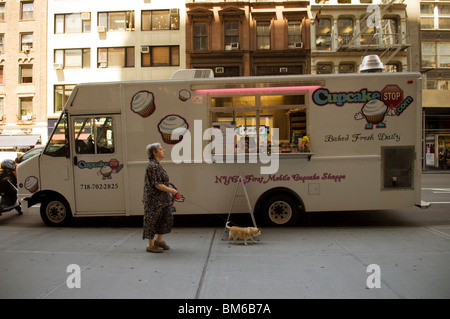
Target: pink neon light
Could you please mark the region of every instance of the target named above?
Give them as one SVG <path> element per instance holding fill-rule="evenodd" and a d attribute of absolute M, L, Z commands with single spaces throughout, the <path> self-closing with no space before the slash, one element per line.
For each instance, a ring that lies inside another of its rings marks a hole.
<path fill-rule="evenodd" d="M 211 89 L 201 89 L 193 90 L 197 93 L 202 94 L 222 94 L 229 93 L 227 94 L 234 93 L 252 93 L 250 92 L 259 93 L 265 93 L 269 92 L 273 93 L 282 92 L 310 91 L 316 90 L 322 86 L 291 86 L 289 87 L 273 87 L 251 88 L 233 88 Z"/>

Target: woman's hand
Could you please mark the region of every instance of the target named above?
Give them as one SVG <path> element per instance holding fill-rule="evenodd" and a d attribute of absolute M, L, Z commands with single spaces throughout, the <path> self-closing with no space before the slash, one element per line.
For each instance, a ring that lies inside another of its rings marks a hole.
<path fill-rule="evenodd" d="M 175 189 L 167 186 L 163 184 L 156 184 L 155 187 L 160 190 L 163 191 L 168 192 L 174 196 L 179 192 Z"/>

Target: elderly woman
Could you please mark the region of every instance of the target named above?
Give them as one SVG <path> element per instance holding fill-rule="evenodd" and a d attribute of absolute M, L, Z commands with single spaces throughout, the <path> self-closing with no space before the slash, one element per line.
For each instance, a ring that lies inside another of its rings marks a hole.
<path fill-rule="evenodd" d="M 143 229 L 143 239 L 148 239 L 148 244 L 146 250 L 153 253 L 160 253 L 171 248 L 163 241 L 163 234 L 170 233 L 173 223 L 173 216 L 170 209 L 171 199 L 169 194 L 175 196 L 178 192 L 177 190 L 169 187 L 169 179 L 168 175 L 159 162 L 165 157 L 165 152 L 159 143 L 150 144 L 146 146 L 149 162 L 146 171 L 144 182 L 144 192 L 143 201 L 145 210 L 144 214 Z"/>

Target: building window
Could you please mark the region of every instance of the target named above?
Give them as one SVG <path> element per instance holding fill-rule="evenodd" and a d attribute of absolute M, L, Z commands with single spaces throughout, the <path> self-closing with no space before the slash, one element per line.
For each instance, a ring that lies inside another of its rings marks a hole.
<path fill-rule="evenodd" d="M 7 5 L 3 2 L 0 2 L 0 22 L 4 22 L 5 20 L 6 15 L 5 14 L 5 5 Z"/>
<path fill-rule="evenodd" d="M 239 66 L 217 66 L 211 65 L 213 66 L 202 66 L 202 68 L 214 70 L 214 77 L 234 77 L 239 76 L 241 75 Z"/>
<path fill-rule="evenodd" d="M 339 44 L 347 45 L 349 43 L 353 36 L 354 24 L 353 20 L 350 18 L 340 18 L 337 20 L 338 36 L 338 40 Z"/>
<path fill-rule="evenodd" d="M 134 11 L 123 11 L 119 12 L 98 12 L 98 26 L 103 27 L 108 31 L 130 31 L 135 29 L 135 19 L 134 15 L 135 15 Z"/>
<path fill-rule="evenodd" d="M 179 46 L 157 46 L 153 47 L 149 46 L 150 47 L 145 47 L 144 46 L 145 50 L 141 50 L 141 66 L 144 67 L 167 66 L 180 66 L 180 53 Z"/>
<path fill-rule="evenodd" d="M 316 27 L 316 49 L 321 50 L 331 50 L 331 19 L 325 18 L 321 18 L 320 21 L 315 23 Z"/>
<path fill-rule="evenodd" d="M 33 17 L 34 5 L 33 1 L 23 1 L 21 2 L 21 6 L 20 19 L 23 20 L 33 20 Z"/>
<path fill-rule="evenodd" d="M 426 29 L 450 29 L 450 4 L 441 4 L 427 3 L 421 2 L 420 7 L 421 16 L 420 19 L 421 25 L 421 29 L 425 30 Z"/>
<path fill-rule="evenodd" d="M 450 68 L 450 42 L 445 42 L 443 43 L 438 43 L 438 59 L 439 67 L 442 68 Z"/>
<path fill-rule="evenodd" d="M 98 48 L 98 68 L 103 68 L 120 67 L 118 68 L 135 67 L 135 62 L 134 54 L 135 50 L 134 47 L 111 47 L 109 48 Z"/>
<path fill-rule="evenodd" d="M 90 68 L 90 49 L 86 48 L 84 49 L 59 49 L 55 50 L 54 63 L 57 64 L 61 64 L 65 68 Z"/>
<path fill-rule="evenodd" d="M 254 74 L 259 76 L 276 75 L 282 75 L 299 74 L 303 74 L 303 67 L 300 65 L 278 66 L 262 65 L 258 65 L 256 69 L 256 74 Z"/>
<path fill-rule="evenodd" d="M 21 33 L 20 36 L 20 51 L 28 53 L 33 47 L 33 33 Z"/>
<path fill-rule="evenodd" d="M 438 10 L 438 29 L 450 29 L 450 5 L 446 4 L 447 5 L 442 4 L 438 4 L 440 5 L 437 5 Z"/>
<path fill-rule="evenodd" d="M 302 47 L 301 23 L 301 21 L 293 21 L 289 20 L 288 23 L 287 29 L 288 37 L 288 48 L 293 49 Z"/>
<path fill-rule="evenodd" d="M 267 50 L 271 48 L 271 40 L 270 25 L 270 21 L 257 21 L 256 29 L 256 33 L 257 39 L 256 37 L 257 45 L 257 49 L 260 50 Z"/>
<path fill-rule="evenodd" d="M 225 48 L 227 48 L 227 46 L 233 47 L 233 45 L 238 47 L 239 43 L 239 22 L 237 21 L 226 21 L 224 25 L 225 30 Z"/>
<path fill-rule="evenodd" d="M 435 90 L 449 90 L 450 79 L 448 78 L 446 79 L 427 79 L 426 82 L 426 89 Z"/>
<path fill-rule="evenodd" d="M 162 10 L 146 10 L 142 11 L 141 15 L 142 25 L 142 31 L 161 30 L 179 30 L 179 11 L 176 7 L 176 9 Z"/>
<path fill-rule="evenodd" d="M 344 62 L 346 63 L 340 63 L 339 66 L 339 70 L 338 68 L 339 73 L 343 74 L 344 73 L 356 73 L 356 68 L 354 63 L 350 63 Z"/>
<path fill-rule="evenodd" d="M 4 84 L 4 66 L 2 65 L 0 65 L 0 84 Z"/>
<path fill-rule="evenodd" d="M 397 19 L 393 18 L 386 18 L 381 20 L 381 25 L 383 37 L 382 38 L 382 42 L 384 46 L 388 45 L 399 44 L 400 42 L 399 35 L 399 31 Z"/>
<path fill-rule="evenodd" d="M 436 47 L 434 42 L 422 42 L 421 48 L 422 52 L 422 67 L 429 68 L 436 68 Z"/>
<path fill-rule="evenodd" d="M 368 27 L 367 24 L 367 18 L 365 18 L 361 17 L 360 24 L 361 35 L 360 38 L 360 44 L 363 45 L 378 44 L 374 41 L 378 41 L 375 35 L 377 33 L 374 27 Z"/>
<path fill-rule="evenodd" d="M 195 22 L 193 27 L 194 29 L 193 39 L 194 45 L 194 50 L 207 50 L 208 48 L 208 44 L 207 23 L 203 22 Z"/>
<path fill-rule="evenodd" d="M 397 63 L 393 62 L 394 63 L 389 63 L 385 64 L 385 72 L 390 73 L 394 73 L 401 72 L 402 68 L 401 63 Z"/>
<path fill-rule="evenodd" d="M 64 106 L 73 90 L 75 86 L 76 85 L 69 85 L 65 84 L 67 85 L 55 85 L 54 88 L 54 105 L 53 109 L 54 113 L 62 111 Z"/>
<path fill-rule="evenodd" d="M 19 97 L 19 110 L 18 114 L 21 121 L 30 121 L 32 120 L 33 112 L 33 97 Z"/>
<path fill-rule="evenodd" d="M 450 68 L 450 42 L 422 42 L 422 67 L 429 68 Z"/>
<path fill-rule="evenodd" d="M 74 33 L 80 33 L 91 32 L 90 12 L 85 13 L 58 14 L 55 15 L 55 31 L 54 29 L 55 34 Z"/>
<path fill-rule="evenodd" d="M 0 121 L 3 121 L 4 119 L 4 98 L 2 97 L 0 97 Z"/>
<path fill-rule="evenodd" d="M 426 4 L 422 2 L 420 5 L 420 16 L 421 29 L 434 29 L 434 4 Z"/>
<path fill-rule="evenodd" d="M 4 52 L 4 45 L 3 47 L 4 39 L 4 34 L 0 34 L 0 54 Z"/>
<path fill-rule="evenodd" d="M 333 73 L 333 65 L 330 63 L 317 63 L 316 68 L 316 74 L 329 74 Z"/>
<path fill-rule="evenodd" d="M 22 84 L 29 83 L 33 83 L 33 69 L 32 64 L 25 64 L 19 66 L 19 83 Z"/>

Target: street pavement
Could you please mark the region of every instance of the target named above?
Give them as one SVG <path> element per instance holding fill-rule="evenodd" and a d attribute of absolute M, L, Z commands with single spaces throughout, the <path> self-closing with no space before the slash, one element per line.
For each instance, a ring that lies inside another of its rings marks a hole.
<path fill-rule="evenodd" d="M 164 239 L 172 248 L 159 255 L 145 252 L 146 241 L 142 240 L 141 218 L 99 218 L 79 220 L 71 227 L 53 228 L 43 225 L 36 208 L 21 216 L 13 212 L 5 213 L 0 219 L 0 298 L 64 299 L 77 298 L 119 298 L 172 299 L 187 300 L 198 299 L 233 300 L 240 303 L 244 299 L 261 300 L 280 299 L 343 298 L 397 299 L 410 298 L 450 298 L 450 174 L 425 174 L 423 180 L 423 199 L 437 202 L 426 210 L 415 208 L 400 210 L 365 212 L 320 213 L 313 215 L 305 226 L 287 228 L 264 228 L 256 243 L 242 244 L 228 243 L 224 228 L 225 218 L 221 216 L 175 216 L 175 227 Z M 241 216 L 240 223 L 247 219 Z"/>

